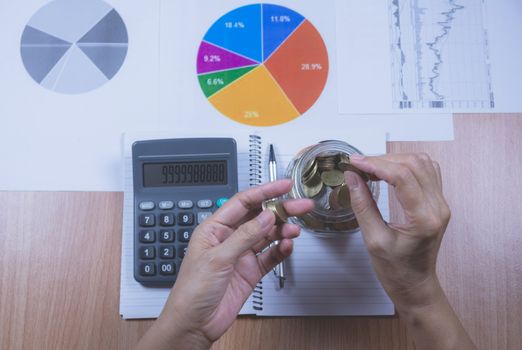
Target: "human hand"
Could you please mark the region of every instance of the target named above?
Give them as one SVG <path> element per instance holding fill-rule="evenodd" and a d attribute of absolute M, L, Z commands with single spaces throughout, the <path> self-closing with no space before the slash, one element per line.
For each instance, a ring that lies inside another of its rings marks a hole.
<path fill-rule="evenodd" d="M 207 348 L 230 327 L 244 303 L 262 277 L 292 253 L 293 241 L 300 233 L 299 227 L 291 224 L 275 225 L 275 216 L 270 210 L 261 211 L 261 205 L 263 201 L 281 196 L 290 191 L 292 184 L 290 180 L 281 180 L 253 188 L 235 195 L 213 215 L 197 227 L 193 234 L 176 282 L 163 311 L 153 329 L 142 340 L 143 349 L 148 344 L 160 342 L 162 346 L 156 348 Z M 313 200 L 302 199 L 285 201 L 284 206 L 289 216 L 301 216 L 313 209 Z M 279 240 L 280 244 L 263 251 L 273 240 Z"/>
<path fill-rule="evenodd" d="M 350 189 L 351 203 L 360 226 L 376 272 L 383 286 L 397 305 L 418 305 L 431 302 L 434 292 L 439 290 L 436 275 L 436 260 L 443 235 L 450 218 L 450 211 L 442 192 L 442 183 L 439 165 L 424 154 L 392 154 L 378 157 L 364 157 L 352 156 L 351 161 L 354 166 L 372 176 L 374 180 L 384 180 L 393 187 L 404 213 L 405 221 L 398 223 L 385 223 L 367 187 L 361 178 L 353 172 L 346 172 L 346 181 Z"/>
<path fill-rule="evenodd" d="M 439 165 L 424 154 L 392 154 L 379 157 L 351 156 L 351 163 L 359 169 L 370 174 L 373 180 L 384 180 L 395 189 L 396 196 L 404 212 L 404 222 L 386 223 L 382 218 L 368 188 L 359 175 L 352 172 L 345 172 L 346 181 L 350 190 L 351 203 L 362 231 L 375 270 L 380 281 L 394 303 L 413 336 L 416 346 L 421 349 L 432 350 L 454 349 L 475 350 L 475 346 L 446 297 L 436 275 L 436 261 L 442 238 L 450 218 L 450 211 L 442 192 L 442 181 Z"/>

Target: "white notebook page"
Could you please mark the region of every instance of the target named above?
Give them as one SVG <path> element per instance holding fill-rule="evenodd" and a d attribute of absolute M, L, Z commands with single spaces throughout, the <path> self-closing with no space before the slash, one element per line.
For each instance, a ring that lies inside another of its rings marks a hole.
<path fill-rule="evenodd" d="M 285 263 L 286 282 L 284 288 L 280 289 L 278 280 L 272 272 L 263 278 L 263 306 L 258 316 L 300 316 L 323 315 L 394 315 L 394 306 L 377 279 L 360 232 L 346 235 L 340 238 L 331 238 L 319 237 L 303 229 L 300 237 L 294 240 L 294 250 L 292 255 Z M 304 145 L 301 138 L 283 138 L 272 135 L 268 137 L 263 137 L 265 157 L 267 160 L 269 143 L 274 143 L 278 165 L 278 176 L 283 177 L 285 169 L 299 149 L 310 144 L 310 138 L 302 137 L 307 140 Z M 353 144 L 366 154 L 383 154 L 387 151 L 384 135 L 380 140 L 375 137 L 360 140 L 360 136 L 342 131 L 328 132 L 328 138 L 321 137 L 322 132 L 313 136 L 320 139 L 341 139 Z M 378 206 L 385 220 L 389 220 L 388 187 L 381 181 Z"/>

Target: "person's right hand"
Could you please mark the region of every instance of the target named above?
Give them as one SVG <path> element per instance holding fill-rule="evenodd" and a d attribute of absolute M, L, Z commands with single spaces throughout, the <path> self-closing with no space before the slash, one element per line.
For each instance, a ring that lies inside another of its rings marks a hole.
<path fill-rule="evenodd" d="M 346 182 L 350 189 L 351 204 L 360 226 L 375 269 L 381 283 L 399 308 L 401 304 L 416 305 L 431 302 L 430 298 L 438 283 L 436 276 L 436 260 L 442 238 L 450 217 L 450 210 L 443 196 L 441 175 L 439 165 L 424 154 L 392 154 L 378 157 L 367 157 L 351 156 L 351 161 L 354 166 L 370 175 L 375 180 L 384 180 L 395 189 L 396 196 L 404 212 L 404 222 L 396 222 L 388 223 L 383 220 L 367 186 L 359 176 L 352 172 L 345 172 Z"/>
<path fill-rule="evenodd" d="M 447 299 L 436 276 L 436 261 L 442 238 L 450 218 L 450 211 L 442 192 L 442 181 L 439 165 L 424 154 L 392 154 L 379 157 L 363 157 L 351 156 L 351 162 L 355 167 L 369 174 L 375 180 L 384 180 L 393 187 L 404 214 L 404 221 L 389 223 L 384 221 L 370 192 L 368 187 L 359 175 L 353 172 L 345 172 L 346 182 L 350 190 L 351 204 L 362 231 L 375 270 L 381 283 L 395 304 L 399 313 L 413 336 L 417 348 L 428 350 L 440 350 L 453 349 L 470 350 L 476 348 Z"/>

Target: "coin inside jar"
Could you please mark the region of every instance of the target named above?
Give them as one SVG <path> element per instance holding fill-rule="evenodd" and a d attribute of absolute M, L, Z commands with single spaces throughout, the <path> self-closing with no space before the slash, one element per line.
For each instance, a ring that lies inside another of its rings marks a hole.
<path fill-rule="evenodd" d="M 316 158 L 317 166 L 318 170 L 321 172 L 327 171 L 334 170 L 338 161 L 338 156 L 336 155 L 329 155 L 327 156 L 319 156 Z"/>
<path fill-rule="evenodd" d="M 319 176 L 319 180 L 314 184 L 304 184 L 303 189 L 304 192 L 307 198 L 313 198 L 319 195 L 322 191 L 324 187 L 324 185 Z"/>
<path fill-rule="evenodd" d="M 351 162 L 349 156 L 345 154 L 340 155 L 340 160 L 337 164 L 337 168 L 341 171 L 344 172 L 349 171 L 357 173 L 363 180 L 363 181 L 367 182 L 370 180 L 368 174 L 360 170 L 351 164 Z"/>
<path fill-rule="evenodd" d="M 329 198 L 330 208 L 334 210 L 351 209 L 350 195 L 348 187 L 345 184 L 334 189 L 330 194 Z"/>
<path fill-rule="evenodd" d="M 339 170 L 331 170 L 321 173 L 321 178 L 324 184 L 328 186 L 333 187 L 341 186 L 344 182 L 344 173 Z"/>
<path fill-rule="evenodd" d="M 288 217 L 289 217 L 285 209 L 282 201 L 275 199 L 271 199 L 273 200 L 264 201 L 262 204 L 262 209 L 264 210 L 268 209 L 273 212 L 276 218 L 276 225 L 281 224 L 288 222 Z"/>

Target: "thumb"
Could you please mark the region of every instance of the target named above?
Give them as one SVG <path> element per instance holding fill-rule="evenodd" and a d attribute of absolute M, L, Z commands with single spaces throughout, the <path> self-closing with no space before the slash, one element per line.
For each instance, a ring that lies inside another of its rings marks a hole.
<path fill-rule="evenodd" d="M 345 174 L 345 178 L 350 194 L 351 205 L 363 234 L 367 238 L 377 235 L 381 232 L 386 229 L 386 225 L 378 208 L 367 185 L 358 174 L 348 171 Z"/>

